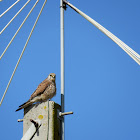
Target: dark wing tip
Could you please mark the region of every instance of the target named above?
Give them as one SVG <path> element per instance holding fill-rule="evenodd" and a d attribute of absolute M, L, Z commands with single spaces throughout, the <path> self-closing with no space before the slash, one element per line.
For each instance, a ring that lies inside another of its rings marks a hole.
<path fill-rule="evenodd" d="M 14 112 L 16 112 L 22 109 L 23 108 L 19 108 Z"/>
<path fill-rule="evenodd" d="M 20 105 L 19 107 L 21 107 L 26 104 L 26 103 L 30 101 L 30 98 L 28 101 Z"/>

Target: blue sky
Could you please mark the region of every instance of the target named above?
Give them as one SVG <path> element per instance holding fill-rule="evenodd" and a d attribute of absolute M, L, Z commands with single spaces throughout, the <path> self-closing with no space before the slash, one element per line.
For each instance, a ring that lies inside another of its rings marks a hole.
<path fill-rule="evenodd" d="M 65 119 L 65 134 L 66 140 L 119 140 L 140 140 L 140 115 L 139 110 L 140 104 L 139 81 L 140 77 L 139 72 L 140 68 L 138 64 L 131 58 L 119 47 L 90 23 L 69 7 L 65 13 L 65 111 L 74 111 L 74 115 L 66 116 Z M 60 104 L 60 20 L 59 0 L 55 1 L 48 0 L 41 16 L 23 56 L 0 109 L 0 123 L 1 125 L 0 132 L 2 140 L 7 140 L 11 139 L 18 140 L 22 138 L 22 123 L 18 123 L 17 120 L 23 118 L 23 111 L 15 112 L 15 111 L 19 105 L 28 100 L 33 91 L 36 89 L 37 85 L 47 77 L 49 73 L 54 72 L 57 76 L 56 82 L 57 86 L 57 95 L 52 100 Z M 140 15 L 139 17 L 140 9 L 139 7 L 140 3 L 138 0 L 119 0 L 117 1 L 105 0 L 92 1 L 94 0 L 78 1 L 71 0 L 70 2 L 106 28 L 118 37 L 133 49 L 140 54 L 139 40 L 140 38 Z M 0 98 L 1 98 L 24 45 L 43 1 L 41 0 L 13 42 L 4 56 L 0 61 L 0 66 L 1 70 L 0 75 Z M 0 54 L 1 54 L 15 32 L 34 3 L 34 1 L 32 0 L 5 31 L 0 36 Z M 21 0 L 18 4 L 1 18 L 0 19 L 0 31 L 4 27 L 25 2 L 26 1 Z M 3 0 L 0 4 L 0 13 L 6 10 L 16 0 Z"/>

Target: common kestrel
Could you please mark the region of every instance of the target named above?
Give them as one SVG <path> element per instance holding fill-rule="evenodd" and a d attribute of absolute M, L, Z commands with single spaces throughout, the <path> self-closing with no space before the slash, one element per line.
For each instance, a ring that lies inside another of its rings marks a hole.
<path fill-rule="evenodd" d="M 37 88 L 31 96 L 29 100 L 21 105 L 19 107 L 16 111 L 18 111 L 29 106 L 30 105 L 36 102 L 40 102 L 47 101 L 49 99 L 50 99 L 56 95 L 56 85 L 55 80 L 56 76 L 55 73 L 50 73 L 48 77 L 42 82 L 39 84 Z"/>

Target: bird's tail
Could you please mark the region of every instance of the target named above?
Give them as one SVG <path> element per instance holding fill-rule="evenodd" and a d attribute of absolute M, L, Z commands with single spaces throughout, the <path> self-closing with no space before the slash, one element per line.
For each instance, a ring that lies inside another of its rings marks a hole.
<path fill-rule="evenodd" d="M 18 111 L 22 109 L 27 107 L 33 103 L 31 100 L 28 100 L 28 101 L 19 106 L 19 108 L 15 111 Z"/>

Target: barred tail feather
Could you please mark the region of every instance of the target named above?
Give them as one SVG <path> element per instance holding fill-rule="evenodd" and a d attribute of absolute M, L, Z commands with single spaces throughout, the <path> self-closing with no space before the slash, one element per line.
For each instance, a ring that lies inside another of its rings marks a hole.
<path fill-rule="evenodd" d="M 33 103 L 34 102 L 28 101 L 24 103 L 25 104 L 20 105 L 18 109 L 15 111 L 18 111 L 22 109 L 27 107 Z"/>
<path fill-rule="evenodd" d="M 19 106 L 20 107 L 24 105 L 31 100 L 29 99 L 28 101 L 24 103 Z"/>

